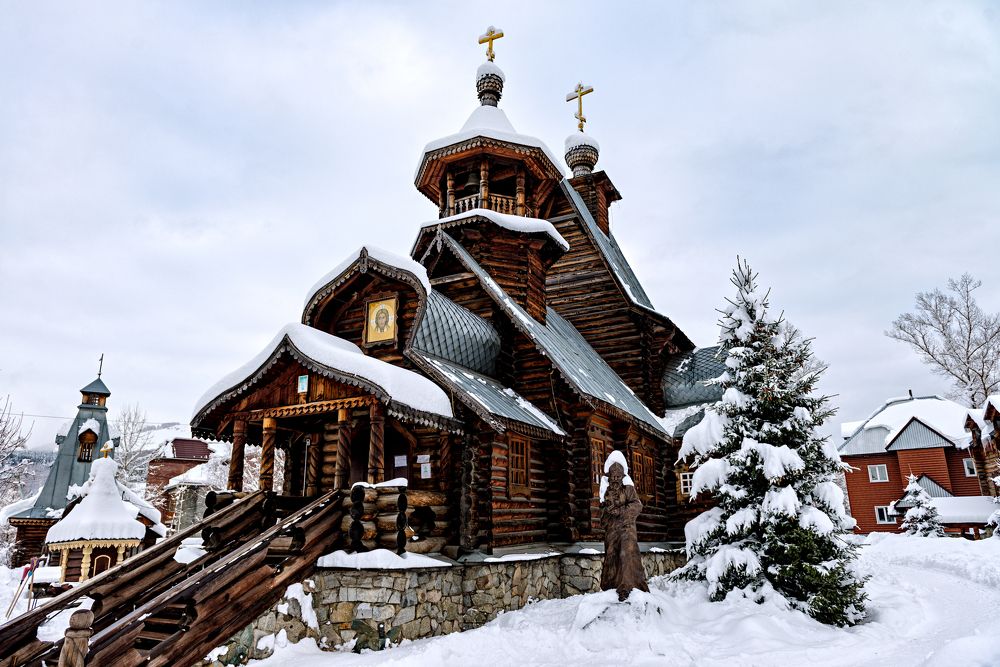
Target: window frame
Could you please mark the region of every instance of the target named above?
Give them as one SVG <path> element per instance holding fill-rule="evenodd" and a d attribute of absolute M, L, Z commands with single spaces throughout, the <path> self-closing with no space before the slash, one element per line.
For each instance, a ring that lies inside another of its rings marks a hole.
<path fill-rule="evenodd" d="M 686 470 L 679 473 L 680 490 L 682 497 L 690 497 L 693 487 L 693 483 L 694 471 Z"/>
<path fill-rule="evenodd" d="M 604 475 L 603 468 L 605 460 L 608 454 L 609 442 L 600 436 L 591 435 L 589 439 L 590 444 L 592 471 L 592 483 L 595 496 L 599 493 L 601 477 Z"/>
<path fill-rule="evenodd" d="M 881 525 L 896 525 L 897 521 L 895 516 L 890 513 L 891 506 L 888 505 L 884 506 L 875 506 L 874 508 L 876 524 Z M 885 514 L 886 520 L 881 520 L 879 514 L 879 510 L 884 510 Z"/>
<path fill-rule="evenodd" d="M 963 458 L 963 465 L 965 476 L 971 478 L 978 477 L 978 471 L 975 462 L 974 458 Z M 970 463 L 971 465 L 971 474 L 970 471 Z"/>
<path fill-rule="evenodd" d="M 889 482 L 888 469 L 887 464 L 869 464 L 867 467 L 869 483 L 885 483 Z M 876 472 L 880 469 L 883 471 L 885 476 L 884 479 L 878 479 L 872 475 L 874 469 Z"/>
<path fill-rule="evenodd" d="M 530 440 L 523 435 L 510 434 L 508 438 L 508 454 L 507 458 L 508 478 L 508 496 L 512 497 L 516 495 L 530 497 Z M 517 452 L 519 448 L 523 451 Z"/>

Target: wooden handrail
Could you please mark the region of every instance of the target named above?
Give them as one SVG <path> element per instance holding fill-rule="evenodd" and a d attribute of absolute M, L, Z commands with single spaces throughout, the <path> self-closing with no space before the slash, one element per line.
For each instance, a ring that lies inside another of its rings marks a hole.
<path fill-rule="evenodd" d="M 343 512 L 343 491 L 335 491 L 325 495 L 242 544 L 200 571 L 190 573 L 187 577 L 96 633 L 92 639 L 86 663 L 90 665 L 178 665 L 195 663 L 223 639 L 238 631 L 279 600 L 288 584 L 299 581 L 315 568 L 315 561 L 340 541 L 339 525 Z M 138 650 L 135 645 L 147 620 L 166 608 L 179 605 L 192 607 L 195 613 L 188 626 L 164 638 L 147 652 Z M 284 560 L 279 565 L 269 564 L 267 559 L 271 548 Z"/>
<path fill-rule="evenodd" d="M 182 541 L 196 535 L 208 527 L 228 524 L 239 519 L 261 515 L 266 496 L 265 492 L 256 492 L 227 505 L 196 524 L 165 539 L 118 565 L 62 593 L 30 611 L 0 626 L 0 667 L 12 667 L 26 664 L 51 651 L 57 643 L 42 642 L 36 638 L 37 627 L 51 616 L 79 601 L 85 596 L 93 599 L 94 625 L 95 629 L 105 626 L 123 614 L 124 607 L 131 609 L 137 595 L 150 596 L 170 585 L 179 574 L 202 568 L 214 558 L 211 553 L 189 564 L 178 563 L 173 557 Z"/>

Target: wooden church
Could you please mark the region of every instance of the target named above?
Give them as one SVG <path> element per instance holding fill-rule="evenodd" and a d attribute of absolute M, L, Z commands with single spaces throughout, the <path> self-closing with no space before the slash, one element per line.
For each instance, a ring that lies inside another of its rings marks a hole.
<path fill-rule="evenodd" d="M 602 463 L 612 449 L 624 452 L 644 508 L 637 524 L 641 541 L 681 539 L 686 513 L 676 465 L 679 432 L 666 413 L 717 399 L 676 390 L 672 383 L 679 373 L 694 387 L 689 367 L 712 375 L 712 363 L 690 366 L 694 344 L 667 316 L 656 310 L 616 242 L 609 223 L 609 207 L 622 196 L 607 174 L 595 170 L 599 144 L 583 132 L 583 97 L 593 89 L 580 85 L 566 98 L 578 105 L 579 130 L 565 141 L 569 178 L 556 157 L 539 139 L 517 132 L 499 105 L 506 77 L 493 60 L 492 42 L 503 33 L 487 33 L 488 61 L 478 68 L 476 86 L 479 103 L 459 132 L 429 143 L 420 158 L 414 185 L 437 208 L 437 218 L 420 226 L 408 258 L 367 245 L 352 253 L 307 292 L 300 322 L 287 324 L 257 357 L 216 384 L 198 401 L 191 424 L 196 434 L 233 442 L 229 486 L 237 489 L 243 477 L 243 452 L 248 442 L 262 446 L 260 488 L 310 496 L 356 483 L 405 478 L 411 491 L 431 491 L 445 499 L 434 520 L 447 524 L 447 544 L 463 552 L 530 543 L 600 539 L 598 491 Z M 275 453 L 284 451 L 284 478 L 274 480 Z"/>

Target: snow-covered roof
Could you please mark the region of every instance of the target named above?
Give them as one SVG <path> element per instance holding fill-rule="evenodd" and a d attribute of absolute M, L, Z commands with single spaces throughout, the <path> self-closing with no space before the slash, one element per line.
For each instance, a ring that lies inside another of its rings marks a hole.
<path fill-rule="evenodd" d="M 563 236 L 558 232 L 552 223 L 547 220 L 501 213 L 487 209 L 475 208 L 458 214 L 426 222 L 421 225 L 421 231 L 445 227 L 456 226 L 465 222 L 486 220 L 502 228 L 522 233 L 542 233 L 547 235 L 564 250 L 569 250 L 570 246 Z M 419 242 L 419 236 L 414 246 Z"/>
<path fill-rule="evenodd" d="M 1000 413 L 1000 394 L 995 394 L 987 397 L 983 409 L 984 414 L 989 413 L 994 413 L 992 414 Z"/>
<path fill-rule="evenodd" d="M 932 498 L 931 503 L 937 510 L 942 523 L 969 523 L 986 524 L 990 517 L 998 508 L 994 498 L 987 496 L 956 496 L 954 497 Z"/>
<path fill-rule="evenodd" d="M 311 361 L 318 372 L 328 372 L 334 377 L 346 377 L 369 390 L 376 391 L 391 401 L 420 411 L 451 418 L 453 414 L 448 394 L 430 380 L 414 372 L 367 355 L 354 343 L 300 323 L 290 323 L 283 327 L 267 346 L 246 364 L 225 376 L 203 394 L 195 406 L 193 419 L 212 405 L 244 390 L 246 381 L 254 380 L 271 366 L 284 351 L 290 351 L 301 361 Z"/>
<path fill-rule="evenodd" d="M 92 461 L 90 487 L 83 499 L 67 514 L 49 529 L 45 540 L 46 544 L 84 540 L 140 540 L 145 536 L 146 528 L 143 524 L 135 519 L 135 515 L 126 505 L 119 494 L 119 487 L 115 479 L 117 464 L 112 458 L 103 458 Z"/>
<path fill-rule="evenodd" d="M 472 409 L 477 412 L 485 411 L 490 415 L 495 415 L 522 423 L 561 436 L 566 435 L 565 431 L 548 415 L 511 389 L 502 385 L 491 378 L 432 355 L 416 353 L 441 376 L 442 380 L 448 383 L 459 398 Z"/>
<path fill-rule="evenodd" d="M 485 76 L 492 75 L 499 77 L 501 81 L 505 81 L 505 75 L 501 68 L 491 61 L 486 61 L 478 67 L 476 74 L 476 83 Z"/>
<path fill-rule="evenodd" d="M 843 439 L 847 439 L 852 435 L 864 424 L 863 420 L 856 421 L 844 422 L 841 425 L 841 435 Z"/>
<path fill-rule="evenodd" d="M 81 434 L 86 431 L 92 431 L 95 435 L 100 436 L 101 430 L 101 425 L 95 418 L 89 418 L 80 425 L 78 432 Z"/>
<path fill-rule="evenodd" d="M 551 164 L 555 172 L 562 174 L 563 172 L 558 159 L 540 139 L 516 132 L 503 110 L 498 107 L 487 105 L 480 105 L 475 108 L 458 133 L 446 136 L 430 142 L 424 148 L 422 154 L 426 155 L 434 151 L 478 137 L 482 137 L 525 146 L 540 149 Z M 419 175 L 424 161 L 422 158 L 415 174 L 416 179 Z"/>
<path fill-rule="evenodd" d="M 35 494 L 27 498 L 19 500 L 0 508 L 0 526 L 6 525 L 9 518 L 22 512 L 30 509 L 43 491 L 40 488 Z"/>
<path fill-rule="evenodd" d="M 364 245 L 346 256 L 343 261 L 327 273 L 310 288 L 302 307 L 307 308 L 319 292 L 338 279 L 356 262 L 365 255 L 376 261 L 413 275 L 420 282 L 426 293 L 431 290 L 430 282 L 424 267 L 410 257 L 397 254 L 372 245 Z"/>
<path fill-rule="evenodd" d="M 962 448 L 969 446 L 970 438 L 964 427 L 969 408 L 936 395 L 931 396 L 894 398 L 887 401 L 867 419 L 839 448 L 842 455 L 853 455 L 881 453 L 891 446 L 895 449 L 905 449 L 952 445 Z M 932 432 L 944 437 L 949 443 L 930 444 L 928 432 Z M 910 443 L 901 443 L 893 441 L 911 439 Z M 903 429 L 911 431 L 904 436 Z"/>

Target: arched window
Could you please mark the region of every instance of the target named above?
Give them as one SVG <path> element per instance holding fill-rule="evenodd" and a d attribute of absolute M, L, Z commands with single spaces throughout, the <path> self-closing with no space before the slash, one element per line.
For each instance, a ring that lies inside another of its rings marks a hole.
<path fill-rule="evenodd" d="M 79 448 L 78 461 L 83 462 L 92 462 L 94 446 L 97 440 L 97 435 L 91 431 L 86 431 L 79 436 L 80 447 Z"/>

